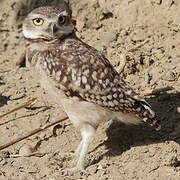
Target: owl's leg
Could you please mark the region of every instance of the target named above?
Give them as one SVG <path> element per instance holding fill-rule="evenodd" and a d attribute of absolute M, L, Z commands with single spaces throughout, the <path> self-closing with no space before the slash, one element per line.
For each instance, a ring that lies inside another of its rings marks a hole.
<path fill-rule="evenodd" d="M 75 151 L 74 155 L 75 155 L 77 158 L 82 148 L 83 141 L 82 139 Z"/>
<path fill-rule="evenodd" d="M 79 153 L 80 151 L 80 154 L 75 168 L 69 169 L 69 170 L 74 172 L 77 171 L 83 171 L 84 169 L 84 164 L 86 153 L 87 155 L 88 148 L 93 139 L 95 135 L 96 129 L 92 126 L 89 124 L 83 124 L 83 125 L 80 129 L 81 134 L 82 138 L 82 140 L 79 145 L 78 148 L 77 148 L 75 153 Z"/>
<path fill-rule="evenodd" d="M 83 138 L 77 147 L 75 151 L 76 152 L 68 152 L 62 153 L 60 154 L 66 157 L 72 158 L 73 157 L 74 158 L 75 156 L 75 160 L 77 160 L 82 148 L 83 142 Z"/>
<path fill-rule="evenodd" d="M 84 124 L 82 128 L 80 129 L 82 138 L 82 143 L 81 147 L 80 154 L 76 167 L 76 168 L 80 169 L 84 169 L 84 162 L 86 154 L 87 154 L 88 148 L 93 139 L 95 135 L 96 129 L 92 126 L 89 124 Z"/>

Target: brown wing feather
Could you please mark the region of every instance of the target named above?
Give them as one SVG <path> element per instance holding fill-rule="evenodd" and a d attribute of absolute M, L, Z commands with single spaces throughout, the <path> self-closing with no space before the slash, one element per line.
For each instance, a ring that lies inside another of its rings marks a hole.
<path fill-rule="evenodd" d="M 83 100 L 95 103 L 108 109 L 112 111 L 120 111 L 126 113 L 133 113 L 144 121 L 148 122 L 151 126 L 159 127 L 156 122 L 154 118 L 154 113 L 151 109 L 150 105 L 142 98 L 129 87 L 122 79 L 110 63 L 100 52 L 78 40 L 71 39 L 63 42 L 61 46 L 56 49 L 52 50 L 47 50 L 42 52 L 41 57 L 47 57 L 41 61 L 42 67 L 56 82 L 62 84 L 65 88 L 65 92 L 67 96 L 76 96 Z"/>

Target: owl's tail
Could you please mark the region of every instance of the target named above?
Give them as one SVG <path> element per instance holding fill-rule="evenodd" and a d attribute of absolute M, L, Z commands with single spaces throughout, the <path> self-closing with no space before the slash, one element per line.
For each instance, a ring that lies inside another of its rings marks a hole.
<path fill-rule="evenodd" d="M 141 117 L 144 122 L 145 122 L 151 126 L 155 128 L 155 130 L 159 131 L 161 129 L 161 125 L 160 125 L 158 120 L 156 120 L 154 111 L 151 108 L 151 107 L 145 100 L 141 99 L 142 100 L 138 99 L 136 106 L 136 107 L 140 109 L 140 110 L 138 114 L 140 118 Z"/>
<path fill-rule="evenodd" d="M 155 130 L 159 131 L 161 129 L 161 125 L 159 124 L 158 120 L 156 120 L 154 111 L 152 110 L 150 105 L 145 101 L 140 101 L 141 106 L 141 110 L 140 115 L 144 122 L 145 122 L 151 126 L 154 127 Z"/>

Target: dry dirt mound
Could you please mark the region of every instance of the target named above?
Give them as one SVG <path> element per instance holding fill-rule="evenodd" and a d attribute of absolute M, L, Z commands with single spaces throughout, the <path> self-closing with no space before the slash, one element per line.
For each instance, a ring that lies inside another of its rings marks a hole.
<path fill-rule="evenodd" d="M 78 173 L 71 177 L 73 179 L 87 179 L 91 180 L 98 179 L 124 180 L 137 179 L 162 180 L 167 179 L 176 180 L 180 180 L 180 150 L 179 146 L 180 140 L 180 56 L 179 52 L 180 48 L 180 4 L 179 0 L 115 0 L 111 1 L 105 0 L 70 0 L 73 12 L 73 16 L 77 16 L 78 20 L 82 22 L 79 28 L 78 36 L 86 42 L 106 54 L 109 60 L 118 68 L 120 61 L 119 57 L 121 53 L 125 54 L 127 58 L 127 63 L 122 75 L 125 79 L 136 91 L 173 86 L 174 90 L 155 96 L 148 97 L 147 100 L 152 106 L 161 122 L 162 130 L 158 133 L 145 125 L 137 127 L 129 127 L 117 122 L 109 122 L 101 125 L 98 130 L 94 141 L 89 150 L 87 157 L 89 165 L 85 174 Z M 6 1 L 0 0 L 0 95 L 0 114 L 4 113 L 25 101 L 31 97 L 38 97 L 39 101 L 30 109 L 22 109 L 0 120 L 0 145 L 48 123 L 53 122 L 65 115 L 59 107 L 48 99 L 46 92 L 34 81 L 26 67 L 18 68 L 14 65 L 23 50 L 23 39 L 21 31 L 21 23 L 14 21 L 16 2 L 15 0 Z M 61 169 L 72 166 L 73 161 L 63 157 L 63 152 L 69 152 L 75 149 L 80 140 L 80 136 L 69 122 L 69 120 L 59 125 L 31 137 L 6 149 L 11 154 L 16 154 L 24 144 L 31 145 L 37 152 L 46 153 L 41 157 L 6 158 L 6 156 L 0 155 L 0 180 L 14 180 L 18 179 L 27 180 L 51 180 L 66 179 L 61 176 Z M 129 50 L 144 42 L 147 42 L 133 52 Z"/>

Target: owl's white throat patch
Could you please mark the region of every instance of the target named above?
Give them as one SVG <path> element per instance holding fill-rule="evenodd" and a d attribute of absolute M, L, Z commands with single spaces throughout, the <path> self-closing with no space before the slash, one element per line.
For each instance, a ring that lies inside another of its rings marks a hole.
<path fill-rule="evenodd" d="M 25 29 L 24 28 L 23 26 L 23 34 L 25 38 L 29 39 L 33 39 L 34 38 L 34 34 L 33 34 Z"/>
<path fill-rule="evenodd" d="M 42 38 L 38 35 L 40 34 L 35 32 L 36 31 L 32 32 L 23 27 L 23 34 L 25 38 L 29 39 L 33 39 Z"/>

